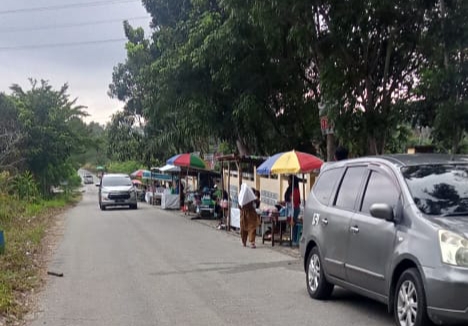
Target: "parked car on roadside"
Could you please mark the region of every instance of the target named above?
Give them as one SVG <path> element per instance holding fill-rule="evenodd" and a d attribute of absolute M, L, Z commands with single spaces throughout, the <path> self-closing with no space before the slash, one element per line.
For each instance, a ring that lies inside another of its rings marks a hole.
<path fill-rule="evenodd" d="M 335 284 L 384 303 L 393 314 L 397 325 L 419 326 L 457 322 L 468 322 L 468 157 L 431 154 L 408 155 L 402 154 L 347 160 L 324 165 L 308 199 L 304 216 L 303 233 L 300 243 L 300 251 L 303 258 L 308 294 L 315 299 L 327 299 L 332 293 Z"/>
<path fill-rule="evenodd" d="M 128 206 L 132 209 L 137 209 L 137 192 L 129 175 L 123 174 L 104 174 L 97 185 L 99 188 L 99 206 L 101 210 L 105 210 L 107 207 L 116 206 Z"/>

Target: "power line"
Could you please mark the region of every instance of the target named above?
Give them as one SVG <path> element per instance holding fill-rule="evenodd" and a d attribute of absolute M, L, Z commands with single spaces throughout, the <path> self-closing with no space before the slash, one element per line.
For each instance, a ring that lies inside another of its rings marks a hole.
<path fill-rule="evenodd" d="M 129 41 L 125 38 L 121 38 L 117 39 L 110 39 L 90 41 L 60 43 L 41 44 L 33 45 L 10 46 L 6 47 L 0 47 L 0 52 L 5 51 L 25 50 L 28 49 L 45 49 L 63 47 L 70 47 L 84 45 L 96 45 L 110 43 L 116 43 L 118 42 Z"/>
<path fill-rule="evenodd" d="M 44 30 L 52 30 L 69 28 L 85 26 L 99 25 L 116 22 L 122 22 L 125 20 L 131 21 L 132 20 L 138 20 L 149 19 L 152 17 L 146 16 L 138 16 L 140 17 L 135 17 L 123 19 L 114 19 L 95 21 L 85 22 L 79 23 L 75 23 L 56 25 L 47 25 L 36 27 L 21 28 L 0 30 L 0 34 L 20 32 L 26 32 Z"/>
<path fill-rule="evenodd" d="M 80 8 L 100 6 L 112 4 L 117 4 L 137 2 L 141 0 L 101 0 L 103 1 L 98 1 L 67 4 L 63 5 L 48 6 L 40 7 L 27 8 L 17 9 L 6 10 L 0 11 L 0 15 L 13 14 L 46 11 L 63 9 L 76 8 Z"/>

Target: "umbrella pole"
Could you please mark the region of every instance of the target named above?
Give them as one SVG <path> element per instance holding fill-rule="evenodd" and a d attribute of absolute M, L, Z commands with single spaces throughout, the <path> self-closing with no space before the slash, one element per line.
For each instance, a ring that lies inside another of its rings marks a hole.
<path fill-rule="evenodd" d="M 290 245 L 292 248 L 292 241 L 294 222 L 294 198 L 295 182 L 294 177 L 295 179 L 295 175 L 293 175 L 292 178 L 291 199 L 292 213 L 290 227 Z"/>
<path fill-rule="evenodd" d="M 153 175 L 151 169 L 150 170 L 150 180 L 152 188 L 152 192 L 151 205 L 154 205 L 155 203 L 155 187 L 152 177 Z"/>
<path fill-rule="evenodd" d="M 188 175 L 189 171 L 187 167 L 187 173 L 185 179 L 186 182 L 185 185 L 184 189 L 187 189 L 188 187 Z M 183 200 L 182 205 L 186 206 L 185 205 L 185 201 L 186 197 L 183 193 L 184 190 L 181 188 L 181 196 L 182 194 L 184 198 L 184 202 Z M 184 207 L 184 211 L 186 208 L 188 211 L 188 207 Z M 180 186 L 182 187 L 182 185 Z"/>
<path fill-rule="evenodd" d="M 224 174 L 224 161 L 222 161 L 221 172 L 221 197 L 219 200 L 220 205 L 223 201 L 224 193 L 225 189 Z M 222 223 L 224 223 L 225 219 L 225 210 L 226 209 L 222 208 Z"/>
<path fill-rule="evenodd" d="M 231 212 L 231 200 L 230 189 L 231 171 L 231 165 L 229 161 L 228 163 L 228 186 L 227 184 L 228 190 L 228 209 L 227 224 L 227 228 L 226 226 L 227 231 L 230 231 Z"/>
<path fill-rule="evenodd" d="M 305 201 L 306 195 L 305 190 L 306 178 L 305 180 L 305 175 L 304 173 L 302 174 L 303 178 L 303 197 L 304 209 L 305 211 L 306 199 Z"/>

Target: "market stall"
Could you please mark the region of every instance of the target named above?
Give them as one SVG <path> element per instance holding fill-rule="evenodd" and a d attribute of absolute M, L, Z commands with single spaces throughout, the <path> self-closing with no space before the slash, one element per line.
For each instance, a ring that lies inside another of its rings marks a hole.
<path fill-rule="evenodd" d="M 237 200 L 242 183 L 246 183 L 253 188 L 259 189 L 259 184 L 255 177 L 256 173 L 255 172 L 256 167 L 265 161 L 266 157 L 251 155 L 245 155 L 241 156 L 236 154 L 230 154 L 216 157 L 216 160 L 221 163 L 221 169 L 222 173 L 221 178 L 221 189 L 228 192 L 228 197 L 226 205 L 226 209 L 223 209 L 223 218 L 226 222 L 228 231 L 231 227 L 236 228 L 240 228 L 240 212 Z M 232 163 L 235 163 L 235 169 L 232 169 Z M 231 178 L 234 173 L 236 181 Z"/>
<path fill-rule="evenodd" d="M 140 169 L 135 171 L 130 174 L 131 177 L 134 178 L 133 182 L 140 181 L 142 187 L 146 188 L 144 195 L 142 194 L 143 197 L 146 202 L 153 205 L 160 204 L 162 192 L 166 189 L 161 185 L 172 180 L 171 176 L 163 173 L 159 173 L 153 168 L 150 170 Z"/>
<path fill-rule="evenodd" d="M 181 170 L 178 171 L 173 169 L 172 170 L 179 173 L 179 180 L 181 180 L 184 173 L 186 182 L 187 185 L 187 180 L 189 173 L 189 171 L 199 169 L 203 170 L 207 168 L 206 167 L 205 163 L 201 158 L 194 154 L 190 153 L 185 153 L 183 154 L 179 154 L 174 156 L 170 158 L 166 161 L 166 166 L 172 166 L 177 167 Z M 183 204 L 185 199 L 184 194 L 184 190 L 182 182 L 178 182 L 177 192 L 180 198 L 180 202 Z"/>
<path fill-rule="evenodd" d="M 260 175 L 272 175 L 270 174 L 282 175 L 287 174 L 292 175 L 292 189 L 296 188 L 297 174 L 302 174 L 303 180 L 304 181 L 306 173 L 310 173 L 320 168 L 323 163 L 323 161 L 313 155 L 292 150 L 294 151 L 284 152 L 275 154 L 265 161 L 262 165 L 258 167 L 257 172 Z M 272 227 L 271 241 L 273 246 L 275 241 L 274 237 L 277 230 L 277 226 L 279 226 L 280 243 L 283 241 L 283 235 L 286 234 L 285 228 L 289 226 L 289 243 L 291 247 L 293 242 L 298 240 L 293 238 L 293 227 L 300 228 L 299 221 L 293 221 L 294 204 L 294 192 L 292 190 L 291 207 L 287 206 L 283 207 L 275 212 L 262 214 L 262 229 L 263 231 L 266 223 L 270 223 Z M 303 182 L 303 193 L 305 196 L 305 182 Z M 263 240 L 265 240 L 265 234 L 262 234 Z M 305 200 L 303 200 L 303 207 L 305 207 Z"/>
<path fill-rule="evenodd" d="M 180 202 L 179 195 L 177 194 L 171 194 L 170 192 L 166 191 L 162 193 L 161 198 L 161 208 L 167 210 L 172 209 L 176 210 L 180 209 Z"/>

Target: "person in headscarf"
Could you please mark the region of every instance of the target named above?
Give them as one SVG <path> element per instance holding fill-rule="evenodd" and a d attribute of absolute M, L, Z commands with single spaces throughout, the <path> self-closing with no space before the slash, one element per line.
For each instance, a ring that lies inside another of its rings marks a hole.
<path fill-rule="evenodd" d="M 256 248 L 255 239 L 256 235 L 256 231 L 258 224 L 258 218 L 256 210 L 254 206 L 254 200 L 241 208 L 240 222 L 241 233 L 241 237 L 244 248 L 247 244 L 248 239 L 251 248 Z"/>
<path fill-rule="evenodd" d="M 240 207 L 240 227 L 241 239 L 244 247 L 248 246 L 246 245 L 248 240 L 252 249 L 256 248 L 255 239 L 256 235 L 256 231 L 258 224 L 258 216 L 255 207 L 255 201 L 256 197 L 249 187 L 248 190 L 244 183 L 241 188 L 246 188 L 240 191 L 248 191 L 252 192 L 250 199 L 247 203 Z"/>

